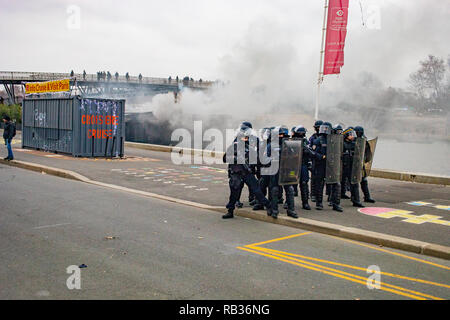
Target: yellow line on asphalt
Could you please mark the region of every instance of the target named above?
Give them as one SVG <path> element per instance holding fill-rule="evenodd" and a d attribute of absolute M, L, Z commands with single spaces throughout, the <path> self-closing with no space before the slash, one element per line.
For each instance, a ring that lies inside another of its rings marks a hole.
<path fill-rule="evenodd" d="M 332 237 L 340 240 L 349 242 L 362 246 L 376 250 L 399 256 L 408 259 L 431 265 L 448 270 L 450 270 L 450 267 L 449 267 L 435 263 L 406 255 L 377 247 L 370 245 L 358 242 L 358 241 L 351 240 L 337 237 L 331 236 Z"/>
<path fill-rule="evenodd" d="M 245 246 L 256 250 L 260 249 L 264 249 L 266 251 L 271 252 L 275 254 L 280 254 L 288 256 L 297 257 L 309 260 L 340 266 L 352 269 L 364 271 L 368 270 L 367 268 L 359 267 L 351 265 L 344 264 L 332 261 L 321 259 L 291 253 L 267 248 L 263 248 L 254 246 Z M 430 281 L 394 274 L 380 271 L 379 273 L 383 275 L 416 282 L 420 282 L 426 284 L 443 287 L 450 289 L 450 285 L 443 284 Z"/>
<path fill-rule="evenodd" d="M 359 279 L 363 280 L 367 280 L 367 278 L 353 274 L 345 272 L 340 270 L 327 267 L 291 257 L 281 254 L 274 253 L 269 250 L 271 249 L 261 248 L 257 248 L 253 247 L 252 249 L 259 250 L 266 253 L 285 258 L 298 262 L 302 263 L 334 272 Z M 392 285 L 385 282 L 382 283 L 378 281 L 373 281 L 377 284 L 386 286 L 395 289 L 408 292 L 412 294 L 421 296 L 437 300 L 444 300 L 440 298 L 426 294 L 415 291 L 398 286 Z"/>
<path fill-rule="evenodd" d="M 279 241 L 293 238 L 308 234 L 312 233 L 310 232 L 303 232 L 305 233 L 296 234 L 284 237 L 274 239 L 252 244 L 246 245 L 246 247 L 251 246 L 256 246 L 269 243 L 275 242 Z"/>
<path fill-rule="evenodd" d="M 301 263 L 275 256 L 271 254 L 255 250 L 245 247 L 236 247 L 239 249 L 250 252 L 254 253 L 274 259 L 302 267 L 308 269 L 326 274 L 340 278 L 360 284 L 367 285 L 367 281 L 362 281 L 354 278 L 345 276 L 338 273 L 328 271 L 322 268 L 323 267 L 318 268 L 306 265 Z M 408 297 L 413 299 L 422 300 L 426 300 L 424 297 L 415 295 L 409 294 L 405 292 L 391 289 L 380 286 L 380 290 L 389 292 Z"/>

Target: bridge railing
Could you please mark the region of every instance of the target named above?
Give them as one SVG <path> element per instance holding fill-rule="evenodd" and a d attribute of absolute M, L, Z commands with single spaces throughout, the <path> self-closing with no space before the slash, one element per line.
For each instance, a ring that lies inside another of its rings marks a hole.
<path fill-rule="evenodd" d="M 106 78 L 104 79 L 95 74 L 87 74 L 75 73 L 72 77 L 70 73 L 58 73 L 36 72 L 20 72 L 0 71 L 0 80 L 23 81 L 44 81 L 64 79 L 68 79 L 68 78 L 79 81 L 102 82 L 121 82 L 141 84 L 168 85 L 177 85 L 181 83 L 185 86 L 203 88 L 209 87 L 215 82 L 209 81 L 184 81 L 179 78 L 178 82 L 174 79 L 150 77 L 142 77 L 140 80 L 138 76 L 131 76 L 127 77 L 123 75 L 119 75 L 117 79 L 113 73 L 110 79 Z"/>

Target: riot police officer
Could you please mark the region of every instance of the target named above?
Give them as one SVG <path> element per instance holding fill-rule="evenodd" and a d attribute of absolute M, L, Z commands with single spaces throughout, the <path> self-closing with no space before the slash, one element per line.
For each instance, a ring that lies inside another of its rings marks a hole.
<path fill-rule="evenodd" d="M 314 128 L 315 132 L 311 135 L 308 141 L 309 147 L 312 148 L 314 142 L 319 136 L 319 131 L 320 127 L 323 123 L 323 121 L 321 120 L 317 120 L 314 124 Z M 315 191 L 314 193 L 315 187 L 315 183 L 314 179 L 311 179 L 311 201 L 314 202 L 315 202 Z M 311 164 L 311 176 L 314 169 L 314 159 L 313 157 Z"/>
<path fill-rule="evenodd" d="M 364 128 L 361 126 L 355 126 L 354 130 L 355 130 L 357 137 L 362 137 L 366 138 L 366 141 L 364 157 L 364 163 L 370 162 L 373 156 L 373 153 L 368 142 L 367 143 L 367 139 L 364 134 Z M 375 200 L 371 198 L 368 185 L 368 179 L 367 181 L 368 175 L 364 166 L 363 169 L 363 176 L 362 180 L 360 184 L 364 197 L 364 202 L 373 203 L 375 203 Z"/>
<path fill-rule="evenodd" d="M 315 182 L 316 210 L 323 210 L 323 206 L 322 202 L 323 198 L 323 191 L 325 180 L 330 186 L 331 190 L 330 197 L 330 201 L 334 210 L 340 212 L 344 211 L 340 205 L 340 183 L 341 177 L 338 177 L 338 173 L 341 169 L 341 163 L 340 159 L 342 150 L 336 152 L 340 154 L 335 154 L 335 162 L 327 156 L 327 149 L 333 147 L 333 149 L 338 150 L 339 139 L 331 139 L 332 131 L 332 125 L 328 122 L 324 122 L 319 129 L 319 138 L 313 142 L 312 150 L 314 153 L 314 157 L 313 178 Z M 331 142 L 335 140 L 335 145 L 328 145 L 328 142 Z M 327 175 L 332 178 L 324 179 Z M 340 135 L 333 135 L 339 137 L 343 137 Z"/>
<path fill-rule="evenodd" d="M 259 138 L 253 134 L 253 128 L 252 124 L 248 121 L 243 121 L 240 126 L 240 130 L 244 130 L 249 127 L 251 133 L 249 141 L 250 145 L 251 143 L 251 148 L 254 149 L 256 148 L 257 152 L 259 152 Z M 253 174 L 256 174 L 258 181 L 259 179 L 259 166 L 256 164 L 249 164 Z M 255 205 L 256 201 L 256 199 L 252 191 L 250 189 L 248 199 L 250 207 L 251 206 Z M 236 203 L 236 207 L 241 208 L 243 207 L 243 203 L 240 200 L 243 188 L 242 188 L 238 199 Z"/>
<path fill-rule="evenodd" d="M 294 186 L 294 197 L 297 197 L 298 195 L 298 185 L 294 185 L 293 188 Z M 294 138 L 296 126 L 294 126 L 294 128 L 293 126 L 290 133 L 292 139 L 293 138 Z M 287 203 L 284 204 L 287 206 Z"/>
<path fill-rule="evenodd" d="M 353 166 L 353 162 L 355 154 L 355 141 L 356 135 L 353 128 L 347 128 L 343 133 L 344 137 L 343 150 L 343 156 L 342 160 L 343 166 L 343 171 L 341 185 L 341 199 L 345 194 L 345 189 L 347 185 L 350 185 L 351 199 L 353 206 L 364 208 L 360 201 L 359 188 L 357 181 L 353 181 L 353 170 L 361 170 L 361 167 Z M 359 161 L 356 158 L 355 161 Z"/>
<path fill-rule="evenodd" d="M 294 139 L 302 140 L 303 146 L 302 160 L 300 170 L 300 180 L 299 185 L 303 209 L 308 210 L 312 210 L 308 202 L 309 196 L 309 190 L 308 186 L 309 178 L 309 169 L 308 171 L 309 164 L 312 158 L 312 153 L 308 146 L 308 142 L 306 139 L 306 135 L 307 131 L 305 127 L 300 125 L 294 129 L 293 138 Z"/>
<path fill-rule="evenodd" d="M 271 200 L 270 196 L 270 192 L 268 192 L 269 182 L 271 177 L 263 174 L 262 170 L 263 164 L 258 160 L 258 171 L 260 175 L 258 181 L 260 189 L 264 196 L 268 195 L 269 202 Z M 259 150 L 263 150 L 265 155 L 267 155 L 269 146 L 271 142 L 271 132 L 274 127 L 264 127 L 261 132 L 261 138 L 259 144 Z M 256 199 L 256 202 L 253 207 L 253 210 L 263 210 L 265 206 Z M 260 160 L 260 157 L 257 158 Z"/>
<path fill-rule="evenodd" d="M 246 184 L 261 204 L 262 203 L 267 209 L 269 215 L 271 208 L 269 200 L 265 198 L 260 189 L 257 181 L 250 166 L 251 152 L 256 152 L 249 143 L 249 139 L 252 129 L 242 124 L 232 145 L 228 147 L 227 151 L 223 157 L 224 163 L 228 163 L 228 170 L 230 193 L 229 201 L 226 207 L 229 212 L 221 217 L 225 219 L 234 217 L 234 211 L 236 203 L 239 197 L 244 184 Z"/>
<path fill-rule="evenodd" d="M 330 184 L 326 184 L 326 189 L 327 201 L 329 206 L 332 206 L 331 199 L 331 186 Z M 332 128 L 332 134 L 342 134 L 343 130 L 342 126 L 339 124 L 338 124 L 333 127 Z M 341 191 L 342 189 L 342 184 L 341 186 Z"/>
<path fill-rule="evenodd" d="M 279 178 L 280 170 L 278 165 L 278 170 L 269 176 L 269 189 L 271 200 L 271 210 L 270 215 L 276 219 L 279 213 L 278 208 L 280 193 L 281 186 L 279 184 Z M 285 126 L 279 126 L 273 130 L 272 135 L 278 131 L 278 146 L 274 146 L 272 142 L 268 147 L 268 156 L 271 160 L 270 164 L 272 165 L 275 161 L 279 161 L 281 157 L 282 150 L 283 144 L 283 140 L 289 139 L 289 129 Z M 294 192 L 293 185 L 285 185 L 282 187 L 284 190 L 286 195 L 287 207 L 287 215 L 293 218 L 299 218 L 295 211 Z M 276 139 L 276 136 L 272 136 L 272 139 Z"/>

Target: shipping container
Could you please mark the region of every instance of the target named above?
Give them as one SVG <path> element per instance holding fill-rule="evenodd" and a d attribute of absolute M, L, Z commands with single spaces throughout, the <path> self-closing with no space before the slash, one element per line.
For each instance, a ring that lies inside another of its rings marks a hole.
<path fill-rule="evenodd" d="M 123 157 L 124 153 L 125 129 L 125 100 L 97 99 L 76 96 L 72 98 L 27 99 L 23 100 L 22 120 L 22 148 L 30 148 L 52 152 L 65 153 L 78 157 Z"/>

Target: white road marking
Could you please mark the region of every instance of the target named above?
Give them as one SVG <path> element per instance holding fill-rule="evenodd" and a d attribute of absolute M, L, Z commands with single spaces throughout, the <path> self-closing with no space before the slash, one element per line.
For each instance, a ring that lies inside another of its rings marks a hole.
<path fill-rule="evenodd" d="M 63 224 L 59 224 L 49 225 L 41 226 L 33 228 L 34 229 L 41 229 L 45 228 L 54 227 L 66 225 L 72 224 L 70 223 L 61 223 Z"/>

